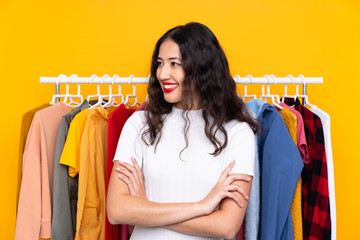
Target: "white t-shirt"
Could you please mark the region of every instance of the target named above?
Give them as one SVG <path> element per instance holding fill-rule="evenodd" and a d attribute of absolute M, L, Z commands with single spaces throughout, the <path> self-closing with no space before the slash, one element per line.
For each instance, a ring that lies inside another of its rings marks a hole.
<path fill-rule="evenodd" d="M 114 159 L 131 164 L 131 156 L 135 157 L 143 172 L 145 189 L 148 200 L 160 203 L 189 202 L 196 202 L 204 198 L 211 190 L 217 182 L 224 169 L 229 165 L 232 160 L 236 161 L 231 172 L 253 175 L 256 145 L 255 136 L 248 124 L 233 120 L 224 125 L 228 135 L 228 143 L 226 148 L 216 157 L 210 154 L 214 152 L 214 146 L 206 136 L 204 130 L 205 123 L 202 117 L 202 110 L 189 111 L 190 126 L 188 132 L 188 147 L 182 152 L 180 157 L 180 153 L 186 146 L 184 134 L 184 121 L 182 117 L 183 110 L 173 107 L 172 112 L 167 115 L 162 130 L 162 134 L 155 153 L 154 146 L 148 146 L 142 141 L 141 136 L 146 127 L 145 112 L 139 111 L 134 113 L 125 124 L 120 137 Z M 194 236 L 185 234 L 159 227 L 153 227 L 149 228 L 136 226 L 131 236 L 132 240 L 153 240 L 169 239 L 173 240 L 194 239 L 219 239 Z M 217 134 L 218 139 L 222 139 L 221 134 Z"/>

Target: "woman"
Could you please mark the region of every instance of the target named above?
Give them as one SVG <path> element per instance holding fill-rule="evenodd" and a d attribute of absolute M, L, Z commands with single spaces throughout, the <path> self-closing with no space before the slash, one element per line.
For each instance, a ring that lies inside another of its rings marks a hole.
<path fill-rule="evenodd" d="M 130 224 L 136 226 L 130 239 L 218 239 L 234 237 L 241 226 L 247 207 L 247 201 L 251 186 L 251 177 L 253 173 L 255 153 L 255 139 L 254 134 L 257 130 L 257 125 L 250 116 L 245 105 L 236 93 L 236 86 L 230 74 L 226 57 L 214 34 L 204 25 L 197 23 L 190 23 L 170 29 L 158 40 L 153 53 L 151 67 L 151 76 L 148 87 L 149 101 L 146 111 L 134 113 L 125 124 L 119 141 L 107 195 L 107 210 L 109 221 L 113 224 Z"/>

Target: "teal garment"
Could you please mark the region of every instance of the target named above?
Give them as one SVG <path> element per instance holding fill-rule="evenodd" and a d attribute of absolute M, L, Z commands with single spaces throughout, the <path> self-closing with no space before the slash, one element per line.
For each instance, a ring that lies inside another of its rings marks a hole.
<path fill-rule="evenodd" d="M 56 140 L 55 151 L 54 169 L 53 192 L 53 206 L 52 217 L 51 240 L 73 240 L 76 229 L 76 218 L 78 186 L 78 175 L 74 178 L 70 177 L 68 173 L 68 167 L 59 163 L 61 156 L 64 147 L 71 122 L 75 116 L 83 110 L 90 107 L 86 99 L 80 106 L 63 116 L 59 127 Z"/>
<path fill-rule="evenodd" d="M 258 139 L 258 150 L 260 167 L 261 181 L 260 210 L 260 240 L 288 240 L 294 239 L 291 216 L 291 204 L 298 180 L 303 168 L 303 163 L 299 152 L 287 129 L 285 124 L 281 116 L 273 106 L 258 99 L 253 99 L 246 104 L 256 113 L 261 124 L 261 127 L 257 135 Z"/>

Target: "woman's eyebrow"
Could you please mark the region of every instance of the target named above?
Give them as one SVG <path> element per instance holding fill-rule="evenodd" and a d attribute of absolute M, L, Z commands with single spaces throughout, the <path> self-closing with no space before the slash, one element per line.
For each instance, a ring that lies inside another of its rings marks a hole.
<path fill-rule="evenodd" d="M 177 57 L 170 57 L 172 58 L 168 58 L 168 60 L 176 60 L 183 61 L 179 58 Z M 164 60 L 160 57 L 157 57 L 158 60 Z"/>

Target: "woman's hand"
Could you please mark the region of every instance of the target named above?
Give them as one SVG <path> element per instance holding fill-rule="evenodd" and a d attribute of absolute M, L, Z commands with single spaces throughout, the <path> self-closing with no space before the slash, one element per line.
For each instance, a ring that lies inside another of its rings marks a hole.
<path fill-rule="evenodd" d="M 236 184 L 232 184 L 235 180 L 239 180 L 248 182 L 252 179 L 242 174 L 229 174 L 235 163 L 233 160 L 229 165 L 223 172 L 220 177 L 217 183 L 206 197 L 199 202 L 204 209 L 204 214 L 208 214 L 212 213 L 219 204 L 224 198 L 228 198 L 233 199 L 242 209 L 243 205 L 237 196 L 231 192 L 238 191 L 247 201 L 249 198 L 243 189 Z"/>
<path fill-rule="evenodd" d="M 126 183 L 132 196 L 136 196 L 147 200 L 146 195 L 145 188 L 143 182 L 143 177 L 141 169 L 138 164 L 135 158 L 131 157 L 131 160 L 133 164 L 133 166 L 127 163 L 121 162 L 119 162 L 122 168 L 116 168 L 116 172 L 120 173 L 119 177 L 122 181 Z"/>

